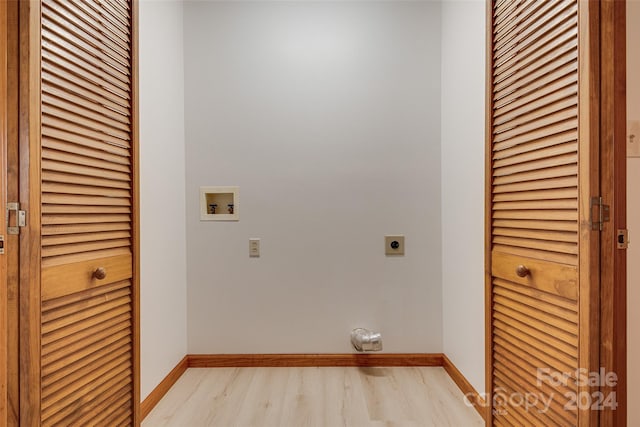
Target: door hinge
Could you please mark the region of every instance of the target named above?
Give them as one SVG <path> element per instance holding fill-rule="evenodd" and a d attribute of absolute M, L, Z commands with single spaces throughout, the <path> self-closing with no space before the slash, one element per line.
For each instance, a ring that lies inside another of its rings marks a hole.
<path fill-rule="evenodd" d="M 629 244 L 629 239 L 628 230 L 624 229 L 621 229 L 617 230 L 617 239 L 616 237 L 617 244 L 617 248 L 620 249 L 627 249 Z"/>
<path fill-rule="evenodd" d="M 609 222 L 610 218 L 610 209 L 609 205 L 603 204 L 603 199 L 599 196 L 597 197 L 592 197 L 590 204 L 590 215 L 591 217 L 590 222 L 592 230 L 602 231 L 604 222 Z"/>
<path fill-rule="evenodd" d="M 26 213 L 24 210 L 20 210 L 20 205 L 16 202 L 8 202 L 7 205 L 7 212 L 6 216 L 7 226 L 7 233 L 10 235 L 18 235 L 20 232 L 20 228 L 26 226 Z M 15 212 L 16 221 L 16 225 L 12 226 L 11 223 L 11 212 Z"/>

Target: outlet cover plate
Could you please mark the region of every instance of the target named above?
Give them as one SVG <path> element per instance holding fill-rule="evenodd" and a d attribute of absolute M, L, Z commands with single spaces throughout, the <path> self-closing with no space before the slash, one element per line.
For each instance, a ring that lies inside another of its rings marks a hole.
<path fill-rule="evenodd" d="M 386 235 L 385 238 L 385 255 L 395 255 L 400 256 L 404 255 L 405 251 L 404 235 Z"/>
<path fill-rule="evenodd" d="M 250 238 L 249 241 L 249 256 L 253 258 L 257 258 L 260 257 L 260 239 L 258 238 Z"/>

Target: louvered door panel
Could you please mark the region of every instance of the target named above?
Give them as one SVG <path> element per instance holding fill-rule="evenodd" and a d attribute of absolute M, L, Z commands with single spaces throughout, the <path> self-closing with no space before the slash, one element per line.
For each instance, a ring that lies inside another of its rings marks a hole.
<path fill-rule="evenodd" d="M 114 114 L 104 119 L 95 112 L 105 108 L 97 102 L 106 98 L 125 108 L 130 108 L 131 86 L 130 68 L 120 62 L 111 59 L 112 50 L 102 51 L 99 38 L 104 36 L 94 30 L 106 22 L 119 20 L 96 5 L 84 3 L 45 1 L 42 8 L 43 22 L 42 68 L 52 72 L 43 76 L 42 89 L 42 162 L 43 266 L 47 267 L 102 257 L 131 253 L 131 195 L 130 110 L 120 110 L 126 114 Z M 72 83 L 78 80 L 97 85 L 101 90 L 94 90 L 93 99 L 87 99 L 84 92 Z M 76 223 L 96 225 L 96 230 L 79 234 L 78 229 L 66 229 L 59 226 Z M 127 40 L 126 27 L 114 28 L 109 32 L 110 40 Z M 100 225 L 110 224 L 103 232 Z"/>
<path fill-rule="evenodd" d="M 527 426 L 549 425 L 572 426 L 579 423 L 577 408 L 571 406 L 570 398 L 580 392 L 574 375 L 580 364 L 580 292 L 579 283 L 580 247 L 580 107 L 579 1 L 573 0 L 548 1 L 493 2 L 492 39 L 490 174 L 491 312 L 491 384 L 494 402 L 500 402 L 494 407 L 491 423 L 496 425 Z M 565 385 L 540 380 L 541 372 L 572 376 Z M 531 409 L 516 403 L 509 397 L 524 397 L 533 392 L 539 399 Z"/>
<path fill-rule="evenodd" d="M 132 410 L 131 391 L 132 362 L 131 281 L 124 281 L 53 299 L 43 302 L 42 353 L 42 421 L 44 425 L 53 425 L 57 423 L 87 425 L 99 413 L 110 409 L 113 398 L 127 396 L 130 410 Z"/>
<path fill-rule="evenodd" d="M 100 1 L 44 0 L 41 7 L 42 26 L 41 65 L 41 245 L 42 267 L 41 360 L 41 425 L 127 425 L 133 422 L 134 405 L 134 370 L 133 197 L 134 183 L 132 109 L 132 20 L 129 2 L 121 0 Z M 104 271 L 105 277 L 95 273 L 99 267 Z"/>
<path fill-rule="evenodd" d="M 494 223 L 493 236 L 494 250 L 577 266 L 578 240 L 578 193 L 577 189 L 578 167 L 578 74 L 577 1 L 560 1 L 555 2 L 533 2 L 515 14 L 493 22 L 503 22 L 502 26 L 495 25 L 493 93 L 494 108 L 515 103 L 527 96 L 534 100 L 539 93 L 536 104 L 527 101 L 519 111 L 494 111 L 493 124 L 493 216 Z M 562 81 L 565 85 L 549 92 L 548 85 L 554 81 Z M 536 221 L 536 227 L 531 227 L 532 221 Z"/>

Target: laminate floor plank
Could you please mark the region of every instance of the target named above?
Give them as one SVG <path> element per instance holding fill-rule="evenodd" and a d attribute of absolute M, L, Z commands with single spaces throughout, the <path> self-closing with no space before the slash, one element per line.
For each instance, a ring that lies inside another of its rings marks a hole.
<path fill-rule="evenodd" d="M 463 404 L 463 395 L 444 370 L 438 367 L 401 367 L 359 368 L 326 367 L 322 368 L 189 368 L 145 419 L 141 427 L 382 427 L 446 427 L 471 427 L 484 425 L 483 420 L 474 409 Z"/>
<path fill-rule="evenodd" d="M 253 380 L 242 403 L 239 414 L 235 420 L 231 420 L 233 425 L 245 425 L 249 426 L 262 425 L 277 425 L 282 417 L 284 406 L 284 402 L 283 397 L 287 391 L 290 371 L 282 369 L 255 369 Z"/>

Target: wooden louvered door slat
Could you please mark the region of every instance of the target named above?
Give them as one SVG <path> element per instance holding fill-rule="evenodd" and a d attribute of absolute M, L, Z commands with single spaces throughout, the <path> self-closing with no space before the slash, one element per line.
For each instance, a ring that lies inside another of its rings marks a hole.
<path fill-rule="evenodd" d="M 28 398 L 30 411 L 24 418 L 25 425 L 108 426 L 137 424 L 138 381 L 137 286 L 137 219 L 136 72 L 135 7 L 126 0 L 104 1 L 44 0 L 40 2 L 25 2 L 32 37 L 29 47 L 38 53 L 29 58 L 30 77 L 38 82 L 32 86 L 32 121 L 38 137 L 32 148 L 33 164 L 37 164 L 37 192 L 39 228 L 38 267 L 38 304 L 34 306 L 38 335 L 30 339 L 38 347 L 36 368 L 30 367 L 38 378 L 26 384 L 33 388 Z"/>
<path fill-rule="evenodd" d="M 488 114 L 488 245 L 490 252 L 488 284 L 488 335 L 489 341 L 488 385 L 493 397 L 489 425 L 555 425 L 562 426 L 589 425 L 592 416 L 587 409 L 572 404 L 572 398 L 589 389 L 577 380 L 578 368 L 592 370 L 597 360 L 589 346 L 597 332 L 593 326 L 596 311 L 591 300 L 593 281 L 590 258 L 597 238 L 589 223 L 590 207 L 589 202 L 593 184 L 598 178 L 596 164 L 592 154 L 598 139 L 591 126 L 598 116 L 592 85 L 595 78 L 593 40 L 598 37 L 590 25 L 596 19 L 587 2 L 576 0 L 552 1 L 490 2 L 488 94 L 491 107 Z M 545 374 L 568 375 L 564 383 L 551 382 Z M 534 397 L 529 407 L 520 400 Z"/>

